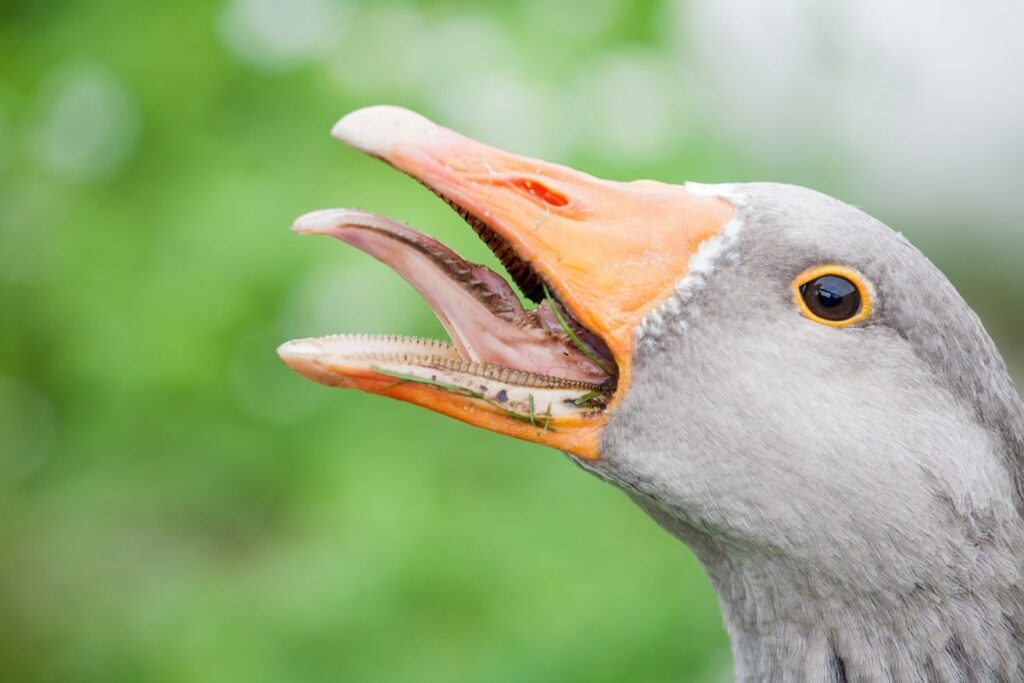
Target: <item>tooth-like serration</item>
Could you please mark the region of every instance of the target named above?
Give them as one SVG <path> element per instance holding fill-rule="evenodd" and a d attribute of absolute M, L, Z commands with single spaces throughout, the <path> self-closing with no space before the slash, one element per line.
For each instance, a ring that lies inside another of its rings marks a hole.
<path fill-rule="evenodd" d="M 527 299 L 537 302 L 543 300 L 543 283 L 533 270 L 511 247 L 505 239 L 494 231 L 483 221 L 450 199 L 422 181 L 418 181 L 425 187 L 448 204 L 461 217 L 465 220 L 497 258 L 518 288 Z"/>
<path fill-rule="evenodd" d="M 322 355 L 357 361 L 384 363 L 396 363 L 444 370 L 523 387 L 578 389 L 584 391 L 596 391 L 601 389 L 601 385 L 504 367 L 490 363 L 468 360 L 460 357 L 452 344 L 443 341 L 397 335 L 380 335 L 354 334 L 350 335 L 330 335 L 308 341 L 320 346 Z"/>

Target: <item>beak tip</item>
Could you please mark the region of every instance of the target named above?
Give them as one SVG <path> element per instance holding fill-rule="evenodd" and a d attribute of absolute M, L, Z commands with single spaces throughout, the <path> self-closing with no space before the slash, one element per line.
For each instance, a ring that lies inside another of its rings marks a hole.
<path fill-rule="evenodd" d="M 376 105 L 356 110 L 346 115 L 335 124 L 331 132 L 332 136 L 352 147 L 367 154 L 386 159 L 394 145 L 405 143 L 426 144 L 438 138 L 443 129 L 421 115 L 404 108 L 390 105 Z"/>
<path fill-rule="evenodd" d="M 280 345 L 276 350 L 279 357 L 287 364 L 291 365 L 295 361 L 310 359 L 321 355 L 322 351 L 318 346 L 309 340 L 305 339 L 299 339 L 286 342 Z"/>

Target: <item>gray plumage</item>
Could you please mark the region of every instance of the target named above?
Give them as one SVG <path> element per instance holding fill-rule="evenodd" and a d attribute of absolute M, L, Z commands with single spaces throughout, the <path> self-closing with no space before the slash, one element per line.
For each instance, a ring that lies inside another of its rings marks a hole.
<path fill-rule="evenodd" d="M 705 274 L 698 276 L 657 312 L 637 346 L 632 386 L 602 436 L 602 460 L 580 465 L 623 489 L 662 526 L 689 545 L 707 569 L 720 598 L 740 680 L 911 681 L 1024 680 L 1024 597 L 1021 573 L 1024 556 L 1024 409 L 997 350 L 975 315 L 943 275 L 904 238 L 857 209 L 806 189 L 770 184 L 729 187 L 740 229 Z M 806 320 L 794 304 L 790 284 L 799 272 L 828 262 L 856 268 L 874 284 L 876 309 L 869 319 L 848 329 L 832 329 Z"/>

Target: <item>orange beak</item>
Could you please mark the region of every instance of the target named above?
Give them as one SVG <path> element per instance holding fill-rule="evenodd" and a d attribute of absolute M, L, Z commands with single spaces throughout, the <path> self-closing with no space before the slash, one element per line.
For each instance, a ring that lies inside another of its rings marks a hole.
<path fill-rule="evenodd" d="M 358 110 L 343 118 L 332 131 L 338 139 L 405 172 L 487 224 L 544 282 L 576 320 L 605 343 L 617 367 L 617 385 L 603 410 L 551 418 L 545 429 L 509 416 L 472 397 L 421 384 L 395 383 L 395 378 L 341 363 L 328 369 L 303 367 L 304 359 L 291 360 L 282 346 L 282 355 L 291 366 L 322 383 L 352 386 L 410 401 L 489 429 L 551 446 L 585 459 L 598 459 L 600 431 L 629 388 L 636 332 L 643 319 L 665 302 L 688 271 L 690 259 L 704 241 L 721 233 L 734 211 L 723 199 L 692 194 L 683 186 L 650 181 L 618 182 L 599 179 L 563 166 L 514 155 L 469 139 L 406 110 L 382 106 Z"/>

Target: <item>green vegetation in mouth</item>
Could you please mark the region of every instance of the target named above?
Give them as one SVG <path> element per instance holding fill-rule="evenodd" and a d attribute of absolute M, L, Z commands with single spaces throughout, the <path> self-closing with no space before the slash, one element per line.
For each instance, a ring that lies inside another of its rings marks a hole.
<path fill-rule="evenodd" d="M 584 394 L 572 402 L 578 407 L 582 407 L 594 400 L 604 395 L 604 392 L 598 390 L 594 390 Z"/>
<path fill-rule="evenodd" d="M 530 424 L 536 429 L 537 427 L 534 400 L 533 394 L 532 393 L 528 395 L 529 401 L 529 418 Z M 540 431 L 543 432 L 549 431 L 550 422 L 552 418 L 551 411 L 551 406 L 549 403 L 544 424 Z"/>
<path fill-rule="evenodd" d="M 507 408 L 479 392 L 452 384 L 389 370 L 376 366 L 370 366 L 371 370 L 380 374 L 393 377 L 400 381 L 395 384 L 416 383 L 438 388 L 457 395 L 482 401 L 506 415 L 518 421 L 527 423 L 543 432 L 557 432 L 550 424 L 552 417 L 551 406 L 549 405 L 542 425 L 537 425 L 533 394 L 529 394 L 529 412 L 524 414 Z"/>
<path fill-rule="evenodd" d="M 560 325 L 564 331 L 569 337 L 575 347 L 597 367 L 603 371 L 610 379 L 612 372 L 602 363 L 598 359 L 591 349 L 584 344 L 570 327 L 562 315 L 557 304 L 554 300 L 547 285 L 544 283 L 543 288 L 545 296 Z"/>

